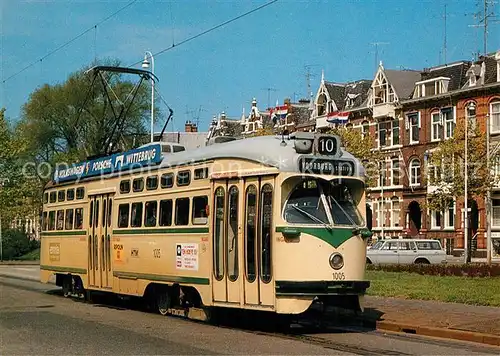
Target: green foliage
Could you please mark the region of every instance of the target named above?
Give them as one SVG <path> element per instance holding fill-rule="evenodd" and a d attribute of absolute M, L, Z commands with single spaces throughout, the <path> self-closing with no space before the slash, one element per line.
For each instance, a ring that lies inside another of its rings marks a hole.
<path fill-rule="evenodd" d="M 369 135 L 363 136 L 360 130 L 353 129 L 351 128 L 339 127 L 329 130 L 329 134 L 337 135 L 340 137 L 342 145 L 346 150 L 360 160 L 361 160 L 366 172 L 366 183 L 368 187 L 376 186 L 378 175 L 380 170 L 379 167 L 379 162 L 381 162 L 383 155 L 377 150 L 373 150 L 374 144 L 374 138 Z"/>
<path fill-rule="evenodd" d="M 469 199 L 474 196 L 480 197 L 484 197 L 487 192 L 495 183 L 495 177 L 488 168 L 488 162 L 486 152 L 486 135 L 480 130 L 478 126 L 468 129 L 468 148 L 467 167 L 465 167 L 465 122 L 459 122 L 455 128 L 454 137 L 440 142 L 435 151 L 433 151 L 429 161 L 430 166 L 429 177 L 429 184 L 437 187 L 436 191 L 428 197 L 427 207 L 432 210 L 444 211 L 453 197 L 462 197 L 465 193 L 465 173 L 467 168 L 468 183 L 467 181 Z M 498 158 L 498 154 L 490 154 L 490 168 L 494 163 Z"/>
<path fill-rule="evenodd" d="M 3 248 L 3 260 L 12 260 L 22 256 L 38 248 L 39 248 L 39 242 L 34 240 L 30 240 L 28 236 L 23 232 L 18 230 L 12 229 L 2 230 Z"/>
<path fill-rule="evenodd" d="M 378 271 L 415 273 L 422 275 L 453 276 L 468 277 L 500 277 L 500 265 L 496 264 L 490 265 L 483 263 L 473 263 L 469 264 L 395 264 L 367 265 L 367 270 Z"/>
<path fill-rule="evenodd" d="M 367 291 L 368 295 L 403 298 L 409 299 L 432 300 L 470 304 L 475 305 L 500 306 L 500 277 L 473 278 L 452 276 L 436 276 L 420 275 L 415 273 L 375 271 L 367 271 L 366 277 L 371 283 Z"/>
<path fill-rule="evenodd" d="M 71 163 L 83 160 L 89 156 L 104 153 L 106 140 L 119 134 L 117 143 L 112 150 L 126 150 L 147 142 L 150 118 L 150 83 L 144 80 L 139 87 L 136 96 L 132 102 L 134 86 L 140 82 L 140 77 L 134 76 L 133 80 L 125 80 L 124 75 L 119 73 L 103 72 L 103 80 L 98 74 L 93 85 L 94 74 L 90 72 L 86 74 L 85 68 L 70 75 L 64 83 L 52 85 L 45 84 L 34 91 L 22 109 L 22 119 L 19 125 L 19 133 L 25 140 L 30 158 L 40 167 L 42 163 L 50 163 L 45 167 L 53 167 L 58 163 Z M 112 136 L 116 120 L 122 110 L 125 119 Z M 162 115 L 159 108 L 155 108 L 155 117 L 157 121 Z M 52 172 L 39 172 L 38 175 L 47 179 Z M 108 93 L 107 95 L 102 82 L 106 83 Z M 115 62 L 106 64 L 115 66 L 120 64 Z"/>

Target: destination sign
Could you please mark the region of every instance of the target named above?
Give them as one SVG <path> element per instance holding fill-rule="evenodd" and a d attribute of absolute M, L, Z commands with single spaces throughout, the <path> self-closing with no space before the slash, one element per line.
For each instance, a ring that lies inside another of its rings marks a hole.
<path fill-rule="evenodd" d="M 353 162 L 341 160 L 336 160 L 320 158 L 312 157 L 299 157 L 299 171 L 303 173 L 318 174 L 331 175 L 354 176 L 354 166 Z"/>
<path fill-rule="evenodd" d="M 92 160 L 81 162 L 68 167 L 59 166 L 54 173 L 54 181 L 59 182 L 73 180 L 115 172 L 160 163 L 162 159 L 160 144 L 155 144 L 121 153 L 117 153 L 113 155 Z"/>

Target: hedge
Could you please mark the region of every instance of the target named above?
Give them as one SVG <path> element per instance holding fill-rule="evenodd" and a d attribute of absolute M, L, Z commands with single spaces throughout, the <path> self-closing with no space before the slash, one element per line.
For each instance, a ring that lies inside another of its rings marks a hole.
<path fill-rule="evenodd" d="M 379 265 L 367 264 L 367 270 L 393 272 L 402 272 L 415 273 L 423 275 L 455 276 L 468 277 L 496 277 L 500 276 L 500 264 L 492 264 L 491 266 L 485 263 L 472 263 L 468 264 L 407 264 L 403 265 L 395 264 L 381 264 Z"/>

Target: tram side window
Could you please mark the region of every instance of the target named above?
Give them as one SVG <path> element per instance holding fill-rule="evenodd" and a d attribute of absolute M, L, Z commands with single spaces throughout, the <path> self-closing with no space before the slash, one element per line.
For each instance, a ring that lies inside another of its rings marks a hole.
<path fill-rule="evenodd" d="M 142 178 L 137 178 L 133 180 L 133 192 L 139 192 L 143 191 L 144 187 L 144 179 Z"/>
<path fill-rule="evenodd" d="M 77 208 L 76 210 L 75 208 L 75 213 L 74 228 L 77 229 L 82 229 L 83 225 L 83 208 Z"/>
<path fill-rule="evenodd" d="M 56 201 L 56 192 L 51 192 L 50 195 L 50 203 L 55 203 Z"/>
<path fill-rule="evenodd" d="M 177 185 L 180 186 L 185 186 L 190 184 L 190 175 L 191 171 L 187 170 L 185 171 L 180 171 L 177 175 Z"/>
<path fill-rule="evenodd" d="M 42 225 L 42 229 L 43 231 L 47 231 L 48 225 L 48 216 L 47 212 L 43 212 Z"/>
<path fill-rule="evenodd" d="M 143 204 L 142 202 L 138 203 L 132 203 L 131 220 L 131 226 L 134 227 L 140 227 L 142 226 Z"/>
<path fill-rule="evenodd" d="M 156 190 L 158 187 L 158 176 L 154 175 L 156 176 L 153 176 L 147 177 L 146 182 L 146 189 L 149 190 Z"/>
<path fill-rule="evenodd" d="M 77 187 L 76 194 L 76 199 L 83 199 L 85 194 L 85 190 L 84 187 L 79 187 L 78 189 Z"/>
<path fill-rule="evenodd" d="M 162 189 L 167 188 L 171 188 L 173 185 L 173 173 L 166 173 L 161 176 L 161 187 Z"/>
<path fill-rule="evenodd" d="M 247 189 L 246 196 L 246 223 L 245 227 L 246 231 L 245 235 L 246 237 L 246 272 L 248 281 L 251 282 L 255 281 L 256 277 L 256 235 L 257 217 L 256 213 L 257 201 L 257 190 L 254 185 L 250 185 Z"/>
<path fill-rule="evenodd" d="M 73 213 L 74 213 L 73 209 L 67 209 L 66 212 L 65 226 L 65 230 L 72 230 L 73 228 L 73 217 L 74 217 Z"/>
<path fill-rule="evenodd" d="M 227 246 L 228 276 L 229 280 L 235 282 L 238 278 L 239 273 L 238 264 L 238 198 L 239 194 L 237 186 L 232 186 L 229 190 L 229 204 L 228 208 L 229 218 L 227 241 Z"/>
<path fill-rule="evenodd" d="M 162 226 L 171 226 L 172 224 L 172 201 L 173 200 L 170 199 L 166 200 L 161 200 L 160 203 L 160 210 L 159 225 Z"/>
<path fill-rule="evenodd" d="M 203 179 L 209 178 L 208 177 L 208 168 L 204 167 L 206 168 L 202 168 L 196 169 L 194 171 L 194 180 Z"/>
<path fill-rule="evenodd" d="M 63 230 L 64 226 L 64 210 L 58 210 L 57 213 L 57 230 Z"/>
<path fill-rule="evenodd" d="M 67 200 L 70 201 L 74 200 L 75 196 L 75 192 L 74 189 L 68 189 L 67 192 Z"/>
<path fill-rule="evenodd" d="M 189 198 L 178 198 L 180 199 L 176 199 L 175 218 L 175 224 L 178 225 L 188 225 L 189 223 L 189 204 L 190 206 Z"/>
<path fill-rule="evenodd" d="M 144 223 L 146 227 L 154 227 L 156 226 L 157 216 L 157 201 L 149 201 L 145 203 L 145 212 Z"/>
<path fill-rule="evenodd" d="M 207 212 L 208 198 L 207 196 L 201 196 L 197 197 L 194 197 L 193 200 L 192 223 L 195 224 L 206 224 L 208 220 Z"/>
<path fill-rule="evenodd" d="M 272 215 L 272 208 L 273 190 L 270 184 L 265 184 L 261 191 L 261 239 L 261 278 L 264 283 L 267 283 L 271 281 L 271 237 Z"/>
<path fill-rule="evenodd" d="M 50 211 L 49 214 L 48 230 L 54 230 L 55 228 L 55 211 Z"/>
<path fill-rule="evenodd" d="M 121 194 L 125 194 L 130 192 L 130 180 L 124 180 L 120 182 L 120 192 Z"/>
<path fill-rule="evenodd" d="M 63 190 L 59 191 L 58 192 L 58 201 L 61 202 L 65 201 L 65 191 Z"/>
<path fill-rule="evenodd" d="M 224 236 L 225 212 L 225 195 L 224 188 L 218 187 L 215 192 L 214 213 L 214 264 L 215 278 L 218 280 L 222 280 L 224 273 L 224 246 L 223 242 Z"/>
<path fill-rule="evenodd" d="M 130 208 L 129 204 L 121 204 L 119 205 L 118 222 L 118 227 L 123 228 L 124 228 L 128 227 L 129 221 L 129 214 Z"/>
<path fill-rule="evenodd" d="M 48 203 L 48 193 L 44 193 L 43 203 L 46 204 L 44 203 Z"/>

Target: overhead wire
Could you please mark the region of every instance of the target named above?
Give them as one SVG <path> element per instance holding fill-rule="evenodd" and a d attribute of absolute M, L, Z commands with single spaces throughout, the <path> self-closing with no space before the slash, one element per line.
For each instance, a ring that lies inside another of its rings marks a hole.
<path fill-rule="evenodd" d="M 138 0 L 132 0 L 132 1 L 94 25 L 90 27 L 76 36 L 66 42 L 55 49 L 51 51 L 44 56 L 29 64 L 20 70 L 11 75 L 5 79 L 2 80 L 2 84 L 9 80 L 15 77 L 36 64 L 43 61 L 46 58 L 57 52 L 75 41 L 83 36 L 89 32 L 97 28 L 98 26 L 107 21 L 135 3 Z"/>
<path fill-rule="evenodd" d="M 171 46 L 153 54 L 153 56 L 157 56 L 174 48 L 184 44 L 204 35 L 213 31 L 230 23 L 240 19 L 262 9 L 269 6 L 279 0 L 272 0 L 272 1 L 257 7 L 251 10 L 239 15 L 219 24 L 197 34 L 187 38 L 177 44 L 172 44 Z M 129 65 L 129 67 L 134 66 L 142 62 L 142 60 Z"/>

